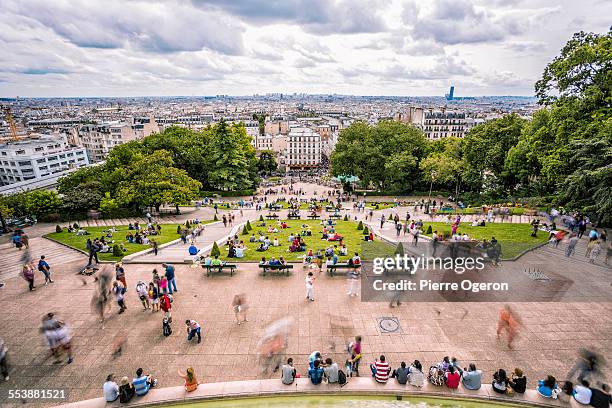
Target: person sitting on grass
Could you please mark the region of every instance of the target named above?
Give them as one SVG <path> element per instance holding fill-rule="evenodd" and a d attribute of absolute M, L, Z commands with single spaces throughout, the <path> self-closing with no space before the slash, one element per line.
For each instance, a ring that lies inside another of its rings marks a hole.
<path fill-rule="evenodd" d="M 252 233 L 249 239 L 249 242 L 253 243 L 256 242 L 256 238 L 254 234 Z"/>

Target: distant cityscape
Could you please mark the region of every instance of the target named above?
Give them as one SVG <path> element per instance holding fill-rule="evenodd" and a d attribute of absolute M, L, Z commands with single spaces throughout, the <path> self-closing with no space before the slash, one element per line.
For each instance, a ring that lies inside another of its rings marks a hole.
<path fill-rule="evenodd" d="M 418 127 L 431 140 L 453 137 L 462 138 L 472 127 L 511 113 L 529 119 L 538 106 L 535 98 L 511 96 L 457 97 L 453 85 L 444 97 L 409 97 L 293 94 L 271 93 L 262 95 L 242 96 L 221 95 L 196 97 L 183 96 L 169 97 L 75 98 L 0 98 L 4 114 L 0 123 L 0 195 L 35 189 L 52 187 L 64 175 L 78 168 L 102 162 L 113 147 L 134 140 L 138 140 L 172 126 L 178 126 L 199 130 L 223 120 L 229 123 L 242 122 L 257 151 L 273 151 L 281 170 L 325 169 L 337 142 L 339 133 L 355 121 L 363 121 L 373 125 L 382 120 L 395 120 Z"/>

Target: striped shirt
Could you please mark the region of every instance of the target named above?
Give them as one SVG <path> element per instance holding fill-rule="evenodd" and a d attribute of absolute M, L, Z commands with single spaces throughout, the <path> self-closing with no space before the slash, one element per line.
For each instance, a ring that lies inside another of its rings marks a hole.
<path fill-rule="evenodd" d="M 388 363 L 386 362 L 382 362 L 377 360 L 375 363 L 376 371 L 375 378 L 377 382 L 382 383 L 386 383 L 389 377 L 390 371 L 390 367 Z"/>
<path fill-rule="evenodd" d="M 135 390 L 136 395 L 137 395 L 141 396 L 146 394 L 149 391 L 150 385 L 147 383 L 148 377 L 144 375 L 133 379 L 133 383 Z"/>

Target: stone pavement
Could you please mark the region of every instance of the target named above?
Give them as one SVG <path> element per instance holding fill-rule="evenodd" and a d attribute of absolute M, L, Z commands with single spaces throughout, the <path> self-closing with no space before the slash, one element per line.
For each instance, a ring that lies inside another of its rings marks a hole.
<path fill-rule="evenodd" d="M 598 350 L 604 355 L 612 355 L 612 303 L 608 301 L 588 302 L 588 290 L 599 287 L 610 287 L 612 276 L 604 270 L 560 270 L 567 276 L 579 275 L 583 285 L 575 285 L 575 291 L 583 293 L 583 301 L 547 303 L 526 302 L 512 304 L 524 324 L 512 350 L 496 339 L 495 333 L 499 303 L 410 303 L 391 309 L 387 303 L 367 302 L 346 296 L 346 280 L 340 277 L 331 278 L 324 274 L 317 277 L 314 303 L 305 301 L 304 272 L 299 266 L 291 276 L 260 276 L 256 264 L 241 264 L 233 277 L 216 275 L 207 279 L 202 270 L 185 265 L 177 265 L 178 292 L 173 303 L 174 333 L 167 338 L 162 337 L 161 313 L 144 312 L 133 291 L 137 280 L 150 281 L 152 268 L 160 265 L 125 265 L 129 290 L 127 297 L 128 310 L 120 316 L 114 304 L 112 315 L 103 328 L 89 308 L 93 287 L 91 277 L 86 285 L 74 274 L 80 263 L 74 262 L 55 272 L 56 283 L 29 294 L 24 281 L 19 278 L 9 278 L 0 298 L 2 337 L 7 341 L 12 369 L 10 382 L 0 383 L 0 394 L 11 388 L 69 388 L 70 401 L 98 397 L 107 373 L 132 376 L 136 368 L 141 367 L 159 378 L 162 387 L 182 384 L 175 371 L 193 365 L 200 380 L 206 382 L 269 378 L 276 378 L 277 374 L 262 374 L 257 354 L 257 344 L 267 325 L 280 318 L 289 317 L 295 321 L 288 337 L 287 355 L 293 356 L 299 373 L 305 375 L 308 355 L 316 349 L 340 362 L 346 359 L 346 344 L 356 335 L 363 335 L 364 364 L 383 353 L 394 367 L 401 361 L 419 359 L 425 368 L 447 355 L 456 356 L 463 366 L 474 361 L 488 379 L 497 368 L 522 367 L 532 386 L 537 378 L 551 374 L 563 379 L 575 360 L 578 349 L 584 347 Z M 42 314 L 53 311 L 70 325 L 74 333 L 75 361 L 70 365 L 52 363 L 39 330 Z M 236 326 L 231 305 L 233 295 L 244 292 L 248 300 L 248 323 Z M 184 319 L 195 319 L 203 325 L 203 340 L 201 344 L 186 342 Z M 381 333 L 377 318 L 394 317 L 399 319 L 401 330 L 397 333 Z M 119 332 L 127 333 L 128 343 L 121 356 L 112 357 L 112 343 Z"/>

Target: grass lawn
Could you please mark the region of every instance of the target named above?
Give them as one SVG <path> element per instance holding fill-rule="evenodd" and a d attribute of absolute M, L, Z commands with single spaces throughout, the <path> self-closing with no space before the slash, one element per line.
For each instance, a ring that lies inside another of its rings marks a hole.
<path fill-rule="evenodd" d="M 258 227 L 257 224 L 261 224 L 261 221 L 255 221 L 251 223 L 255 237 L 259 236 L 258 231 L 260 231 L 272 241 L 277 237 L 281 246 L 275 247 L 271 246 L 266 252 L 257 252 L 256 250 L 259 246 L 259 242 L 249 243 L 250 234 L 238 236 L 244 243 L 247 249 L 243 258 L 234 258 L 230 261 L 245 262 L 250 262 L 259 261 L 263 256 L 267 259 L 273 257 L 278 258 L 282 256 L 287 261 L 302 261 L 305 254 L 311 249 L 315 252 L 320 249 L 323 253 L 326 248 L 335 244 L 338 245 L 338 242 L 328 241 L 321 240 L 321 232 L 323 227 L 320 220 L 291 220 L 285 221 L 290 228 L 284 229 L 279 229 L 279 233 L 268 233 L 266 229 L 270 226 L 278 226 L 280 221 L 265 221 L 266 227 Z M 357 252 L 362 253 L 362 243 L 367 244 L 363 240 L 363 234 L 361 230 L 357 230 L 357 223 L 350 221 L 341 221 L 336 221 L 336 226 L 334 227 L 339 234 L 344 237 L 343 243 L 347 246 L 348 252 L 348 256 L 339 256 L 339 262 L 345 262 Z M 302 224 L 309 225 L 312 232 L 312 236 L 303 236 L 304 240 L 308 248 L 306 252 L 289 252 L 289 245 L 288 238 L 291 233 L 298 234 L 302 231 Z M 221 258 L 227 260 L 228 247 L 220 247 L 221 251 Z"/>
<path fill-rule="evenodd" d="M 539 231 L 536 238 L 530 236 L 532 229 L 530 224 L 491 223 L 487 223 L 485 227 L 473 227 L 467 223 L 461 223 L 458 232 L 462 234 L 465 233 L 471 238 L 480 240 L 485 239 L 489 240 L 494 236 L 501 245 L 502 253 L 502 259 L 507 259 L 515 257 L 524 251 L 547 241 L 548 237 L 547 233 Z M 432 230 L 437 230 L 439 235 L 442 233 L 450 236 L 451 226 L 441 222 L 424 222 L 423 231 L 426 231 L 431 224 Z M 432 234 L 426 234 L 428 237 Z"/>
<path fill-rule="evenodd" d="M 45 235 L 45 237 L 83 251 L 87 251 L 86 246 L 87 239 L 99 238 L 105 235 L 104 231 L 107 231 L 109 227 L 88 227 L 84 228 L 91 235 L 79 236 L 74 233 L 64 231 L 60 233 L 53 233 Z M 128 229 L 127 225 L 114 226 L 117 231 L 112 236 L 116 243 L 123 243 L 127 251 L 121 256 L 117 257 L 110 253 L 98 253 L 98 258 L 102 261 L 119 261 L 125 256 L 150 248 L 150 245 L 132 244 L 127 242 L 126 235 L 130 232 L 136 232 Z M 179 224 L 160 224 L 162 228 L 161 235 L 154 236 L 153 239 L 160 245 L 179 238 L 180 236 L 177 232 L 177 228 Z M 201 222 L 205 224 L 212 222 L 208 220 Z"/>

